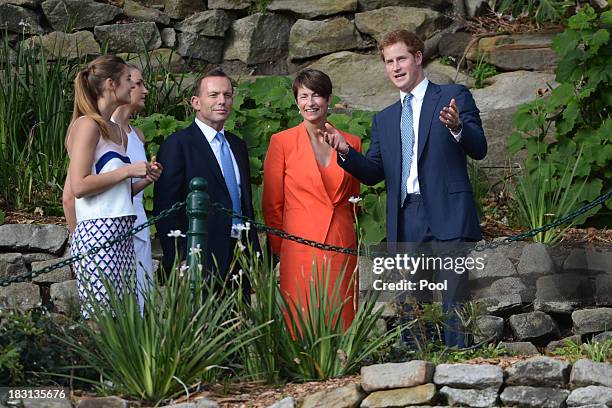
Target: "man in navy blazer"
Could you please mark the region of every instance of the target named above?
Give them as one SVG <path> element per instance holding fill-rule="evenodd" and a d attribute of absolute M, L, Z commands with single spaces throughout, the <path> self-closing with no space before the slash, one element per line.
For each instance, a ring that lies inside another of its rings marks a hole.
<path fill-rule="evenodd" d="M 397 30 L 386 35 L 379 47 L 388 78 L 400 91 L 400 100 L 384 109 L 373 117 L 370 148 L 365 156 L 353 150 L 330 125 L 323 136 L 338 152 L 338 164 L 366 185 L 373 185 L 385 179 L 387 194 L 387 243 L 429 243 L 435 251 L 458 242 L 475 241 L 482 239 L 467 168 L 466 156 L 479 160 L 486 156 L 487 145 L 477 107 L 468 89 L 461 85 L 437 85 L 427 80 L 423 68 L 423 42 L 414 34 L 405 30 Z M 444 311 L 450 311 L 459 303 L 469 299 L 468 273 L 442 273 L 437 276 L 438 281 L 448 280 L 448 289 L 443 295 Z M 464 346 L 463 337 L 450 327 L 444 335 L 448 346 Z"/>
<path fill-rule="evenodd" d="M 164 167 L 164 177 L 159 179 L 154 188 L 154 211 L 156 215 L 180 201 L 184 201 L 190 191 L 189 184 L 193 177 L 203 177 L 207 182 L 209 199 L 250 218 L 254 218 L 247 146 L 243 140 L 224 129 L 224 124 L 231 111 L 233 100 L 233 86 L 229 77 L 222 70 L 214 70 L 200 78 L 196 83 L 191 101 L 192 106 L 196 112 L 196 118 L 190 126 L 171 135 L 161 145 L 156 158 Z M 219 211 L 212 211 L 208 213 L 207 224 L 208 240 L 205 254 L 208 268 L 217 272 L 222 279 L 226 277 L 240 230 L 239 220 Z M 175 238 L 167 236 L 171 230 L 181 230 L 184 234 L 188 227 L 186 212 L 182 210 L 157 221 L 156 226 L 161 243 L 164 256 L 163 265 L 166 271 L 170 270 L 175 258 Z M 185 258 L 187 251 L 185 237 L 180 237 L 178 241 L 178 250 L 181 260 Z M 259 251 L 259 246 L 254 228 L 246 232 L 255 249 Z"/>

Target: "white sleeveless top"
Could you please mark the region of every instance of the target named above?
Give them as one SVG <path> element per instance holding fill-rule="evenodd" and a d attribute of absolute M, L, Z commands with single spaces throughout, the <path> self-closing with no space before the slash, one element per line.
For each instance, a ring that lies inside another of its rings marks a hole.
<path fill-rule="evenodd" d="M 127 135 L 127 155 L 132 163 L 143 161 L 147 161 L 144 145 L 133 127 L 130 124 L 130 131 Z M 145 214 L 143 199 L 144 193 L 144 188 L 137 195 L 133 196 L 133 204 L 137 219 L 134 226 L 138 226 L 147 222 L 146 212 Z M 143 239 L 148 239 L 149 235 L 149 229 L 145 229 L 136 234 L 137 236 Z"/>
<path fill-rule="evenodd" d="M 127 178 L 104 191 L 100 193 L 86 197 L 78 198 L 75 201 L 77 222 L 88 220 L 104 218 L 115 218 L 134 215 L 136 214 L 132 203 L 131 184 L 131 179 Z M 121 146 L 101 136 L 95 150 L 94 159 L 91 172 L 92 175 L 102 174 L 122 167 L 131 163 L 130 159 L 126 155 L 125 149 Z"/>

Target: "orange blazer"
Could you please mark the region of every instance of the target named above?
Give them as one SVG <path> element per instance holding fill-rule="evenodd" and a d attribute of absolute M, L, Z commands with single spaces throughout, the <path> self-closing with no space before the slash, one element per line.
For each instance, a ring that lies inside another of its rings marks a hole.
<path fill-rule="evenodd" d="M 329 197 L 322 180 L 321 176 L 305 125 L 303 123 L 295 127 L 273 135 L 271 140 L 264 164 L 263 212 L 266 223 L 270 226 L 281 229 L 289 233 L 320 242 L 325 242 L 332 220 L 341 224 L 336 226 L 346 232 L 344 242 L 333 242 L 334 245 L 354 247 L 356 242 L 354 224 L 353 205 L 348 202 L 349 196 L 358 196 L 360 191 L 360 182 L 344 170 L 342 180 L 333 197 Z M 361 141 L 356 135 L 340 132 L 355 151 L 361 152 Z M 273 252 L 277 254 L 281 252 L 282 239 L 269 233 L 270 242 Z M 328 166 L 338 166 L 335 150 Z"/>

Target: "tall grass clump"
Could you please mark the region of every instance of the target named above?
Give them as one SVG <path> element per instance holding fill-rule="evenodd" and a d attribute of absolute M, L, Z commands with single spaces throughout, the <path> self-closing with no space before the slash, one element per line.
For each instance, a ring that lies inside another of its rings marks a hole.
<path fill-rule="evenodd" d="M 5 199 L 9 207 L 24 208 L 39 206 L 58 211 L 60 207 L 59 199 L 67 165 L 67 157 L 63 143 L 65 134 L 71 118 L 73 99 L 73 81 L 82 60 L 59 56 L 55 59 L 48 56 L 42 47 L 21 45 L 11 48 L 6 31 L 3 36 L 0 53 L 0 193 Z M 61 43 L 54 48 L 61 49 Z"/>
<path fill-rule="evenodd" d="M 236 293 L 219 293 L 213 289 L 215 284 L 206 279 L 201 267 L 180 267 L 176 265 L 163 287 L 155 283 L 152 289 L 144 294 L 144 314 L 140 312 L 136 296 L 116 291 L 107 281 L 105 286 L 109 295 L 109 304 L 91 303 L 87 309 L 91 317 L 91 323 L 83 322 L 82 326 L 92 341 L 88 348 L 71 339 L 65 339 L 69 346 L 78 352 L 87 365 L 99 373 L 100 379 L 96 385 L 100 393 L 113 393 L 148 402 L 157 403 L 190 391 L 202 382 L 214 380 L 216 375 L 231 368 L 229 364 L 237 350 L 242 349 L 257 338 L 256 333 L 263 329 L 260 324 L 245 329 L 235 312 Z"/>
<path fill-rule="evenodd" d="M 250 280 L 255 296 L 251 303 L 238 303 L 246 327 L 260 327 L 257 338 L 243 350 L 246 372 L 251 379 L 260 379 L 269 382 L 277 382 L 287 380 L 323 380 L 348 374 L 354 372 L 378 351 L 398 338 L 399 330 L 376 335 L 376 321 L 382 317 L 383 308 L 375 309 L 377 295 L 367 297 L 360 304 L 352 324 L 343 331 L 341 315 L 347 301 L 339 301 L 341 277 L 335 282 L 330 282 L 326 266 L 320 272 L 314 266 L 306 304 L 294 303 L 284 298 L 277 283 L 273 263 L 269 256 L 253 254 L 246 250 L 237 252 L 236 258 L 242 268 L 243 275 Z M 306 313 L 289 313 L 291 307 L 300 310 L 305 309 Z"/>

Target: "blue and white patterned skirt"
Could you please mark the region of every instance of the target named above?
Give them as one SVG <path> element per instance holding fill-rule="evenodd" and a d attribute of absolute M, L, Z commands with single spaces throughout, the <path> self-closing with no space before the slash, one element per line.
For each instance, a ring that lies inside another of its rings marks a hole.
<path fill-rule="evenodd" d="M 109 300 L 102 276 L 106 278 L 107 282 L 118 291 L 135 293 L 134 288 L 128 287 L 135 282 L 135 264 L 134 243 L 133 236 L 114 244 L 107 248 L 101 249 L 73 264 L 77 279 L 77 285 L 81 302 L 81 312 L 84 319 L 89 317 L 87 305 L 94 301 L 102 305 L 107 305 Z M 103 244 L 109 240 L 126 233 L 133 228 L 136 216 L 125 216 L 114 218 L 105 218 L 81 221 L 77 225 L 72 239 L 71 252 L 72 256 L 78 255 Z"/>

